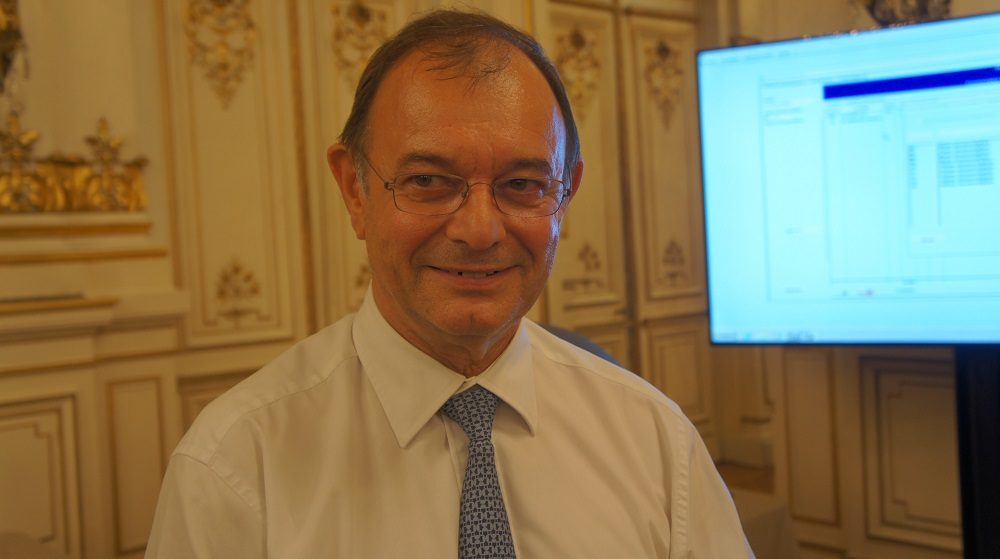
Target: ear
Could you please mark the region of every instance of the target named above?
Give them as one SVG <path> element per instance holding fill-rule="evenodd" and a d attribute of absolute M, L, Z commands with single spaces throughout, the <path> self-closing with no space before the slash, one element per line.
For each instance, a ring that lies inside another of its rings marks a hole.
<path fill-rule="evenodd" d="M 570 193 L 568 197 L 563 203 L 559 210 L 558 216 L 560 224 L 568 209 L 569 204 L 576 194 L 580 186 L 583 174 L 584 162 L 582 158 L 575 163 L 570 178 Z"/>
<path fill-rule="evenodd" d="M 365 240 L 365 229 L 364 206 L 366 195 L 352 156 L 345 145 L 340 142 L 329 147 L 327 154 L 327 161 L 333 175 L 339 186 L 343 200 L 351 219 L 352 226 L 358 239 Z"/>

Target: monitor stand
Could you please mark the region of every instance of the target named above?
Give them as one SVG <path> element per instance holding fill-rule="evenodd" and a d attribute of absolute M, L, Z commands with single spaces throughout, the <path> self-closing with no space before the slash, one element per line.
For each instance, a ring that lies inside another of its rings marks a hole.
<path fill-rule="evenodd" d="M 961 489 L 964 558 L 969 559 L 1000 559 L 1000 345 L 961 345 L 955 347 L 957 415 Z"/>

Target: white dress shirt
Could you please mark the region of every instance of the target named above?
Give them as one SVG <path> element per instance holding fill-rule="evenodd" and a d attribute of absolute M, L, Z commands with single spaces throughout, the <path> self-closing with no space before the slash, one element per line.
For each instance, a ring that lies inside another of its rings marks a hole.
<path fill-rule="evenodd" d="M 146 558 L 457 558 L 459 503 L 467 454 L 465 433 L 438 410 L 451 395 L 477 382 L 500 397 L 493 432 L 498 472 L 518 558 L 752 558 L 730 497 L 695 429 L 674 403 L 637 376 L 558 339 L 526 319 L 505 352 L 483 373 L 467 380 L 406 342 L 381 317 L 369 294 L 360 310 L 300 343 L 206 407 L 173 453 L 165 476 Z"/>

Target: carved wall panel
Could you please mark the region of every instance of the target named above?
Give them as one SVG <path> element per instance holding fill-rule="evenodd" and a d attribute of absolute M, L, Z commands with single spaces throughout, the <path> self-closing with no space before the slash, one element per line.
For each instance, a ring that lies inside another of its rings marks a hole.
<path fill-rule="evenodd" d="M 863 29 L 873 27 L 874 23 L 859 4 L 853 0 L 846 0 L 839 2 L 814 2 L 810 3 L 781 0 L 755 0 L 734 2 L 732 18 L 737 22 L 737 32 L 729 39 L 738 38 L 754 41 L 784 39 L 808 35 L 819 35 L 855 29 Z"/>
<path fill-rule="evenodd" d="M 786 463 L 783 468 L 787 478 L 787 496 L 791 517 L 797 521 L 828 526 L 840 526 L 841 520 L 838 483 L 840 478 L 837 461 L 837 441 L 832 353 L 829 349 L 786 349 L 782 352 L 783 360 L 782 368 L 784 395 Z"/>
<path fill-rule="evenodd" d="M 959 491 L 954 384 L 951 363 L 902 359 L 868 359 L 861 366 L 864 413 L 867 527 L 871 536 L 895 541 L 956 551 L 961 550 L 961 522 Z"/>
<path fill-rule="evenodd" d="M 154 513 L 157 495 L 166 462 L 163 437 L 164 423 L 162 404 L 161 381 L 159 377 L 111 381 L 105 386 L 109 413 L 109 437 L 111 454 L 115 550 L 118 556 L 142 552 L 145 548 Z"/>
<path fill-rule="evenodd" d="M 298 234 L 299 198 L 292 101 L 287 7 L 282 3 L 245 1 L 221 4 L 196 0 L 167 2 L 165 17 L 175 162 L 181 208 L 179 219 L 185 257 L 185 282 L 191 291 L 192 311 L 187 325 L 189 342 L 197 347 L 255 340 L 292 338 L 302 317 L 292 309 L 301 279 L 302 249 Z"/>
<path fill-rule="evenodd" d="M 846 551 L 833 548 L 825 548 L 812 545 L 804 544 L 800 546 L 800 551 L 801 559 L 847 559 L 849 556 Z"/>
<path fill-rule="evenodd" d="M 147 206 L 142 174 L 147 162 L 146 158 L 138 157 L 123 162 L 119 153 L 124 140 L 111 134 L 107 120 L 102 118 L 97 122 L 97 133 L 84 138 L 92 150 L 92 157 L 57 155 L 38 157 L 33 153 L 33 146 L 39 136 L 37 130 L 23 130 L 17 113 L 12 112 L 7 115 L 5 128 L 0 131 L 0 214 L 26 214 L 48 212 L 141 211 Z"/>
<path fill-rule="evenodd" d="M 623 7 L 638 12 L 643 12 L 660 14 L 675 18 L 693 18 L 697 14 L 698 0 L 619 0 L 619 4 Z"/>
<path fill-rule="evenodd" d="M 563 225 L 562 238 L 548 289 L 549 320 L 558 324 L 575 327 L 621 321 L 626 309 L 626 297 L 620 156 L 621 148 L 620 98 L 617 87 L 616 34 L 613 14 L 603 10 L 553 4 L 547 14 L 551 42 L 546 47 L 566 83 L 580 135 L 585 169 L 581 186 L 571 203 Z"/>
<path fill-rule="evenodd" d="M 632 226 L 638 286 L 638 313 L 640 319 L 704 311 L 704 264 L 702 230 L 694 59 L 696 30 L 693 22 L 637 16 L 625 17 L 626 90 L 629 97 L 631 131 L 629 159 L 631 192 Z"/>
<path fill-rule="evenodd" d="M 253 62 L 257 39 L 256 25 L 250 7 L 250 0 L 231 0 L 222 2 L 210 0 L 188 0 L 184 24 L 191 61 L 202 70 L 203 76 L 217 96 L 225 109 L 229 106 L 249 67 Z"/>
<path fill-rule="evenodd" d="M 654 322 L 640 328 L 640 338 L 642 361 L 638 372 L 678 404 L 698 429 L 714 457 L 718 452 L 718 443 L 713 412 L 713 389 L 707 333 L 707 322 L 702 318 L 672 319 Z"/>
<path fill-rule="evenodd" d="M 144 279 L 162 273 L 152 285 L 128 281 L 132 295 L 144 290 L 163 292 L 172 289 L 165 214 L 161 161 L 154 142 L 147 141 L 160 131 L 143 110 L 157 103 L 135 98 L 138 92 L 159 87 L 153 53 L 132 43 L 132 38 L 151 31 L 137 28 L 149 5 L 131 11 L 129 3 L 107 2 L 98 4 L 61 3 L 55 18 L 52 5 L 36 2 L 9 3 L 17 10 L 4 16 L 4 46 L 7 66 L 0 102 L 0 145 L 0 277 L 0 299 L 19 299 L 106 295 L 119 289 L 122 280 L 107 282 L 107 261 L 128 261 L 127 271 Z M 137 23 L 135 34 L 123 30 Z"/>
<path fill-rule="evenodd" d="M 395 32 L 410 14 L 403 3 L 389 0 L 316 0 L 300 2 L 298 27 L 303 45 L 316 45 L 301 51 L 304 144 L 300 147 L 309 185 L 308 195 L 313 202 L 308 208 L 312 243 L 311 253 L 317 326 L 330 324 L 359 306 L 369 283 L 367 256 L 363 242 L 356 239 L 338 188 L 328 168 L 325 156 L 327 148 L 337 141 L 349 113 L 360 72 L 381 40 Z"/>
<path fill-rule="evenodd" d="M 332 26 L 330 46 L 334 54 L 333 61 L 342 80 L 353 87 L 357 84 L 361 74 L 371 54 L 390 34 L 389 18 L 391 11 L 384 6 L 369 6 L 365 3 L 357 0 L 334 2 L 330 9 L 332 17 Z"/>
<path fill-rule="evenodd" d="M 722 461 L 758 467 L 772 466 L 772 419 L 775 405 L 768 379 L 762 350 L 758 347 L 714 347 L 711 352 L 715 373 L 715 395 L 717 403 L 720 439 L 720 456 Z"/>
<path fill-rule="evenodd" d="M 80 493 L 81 476 L 77 468 L 76 411 L 73 396 L 58 397 L 24 401 L 0 401 L 0 496 L 0 525 L 4 529 L 26 533 L 53 548 L 74 558 L 81 557 L 83 551 L 81 538 Z"/>

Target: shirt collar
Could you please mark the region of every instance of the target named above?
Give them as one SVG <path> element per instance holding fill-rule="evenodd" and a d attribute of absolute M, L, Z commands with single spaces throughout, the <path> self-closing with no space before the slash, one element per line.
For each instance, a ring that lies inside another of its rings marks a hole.
<path fill-rule="evenodd" d="M 506 349 L 485 371 L 475 377 L 468 378 L 446 367 L 408 342 L 387 323 L 377 308 L 369 288 L 353 323 L 353 340 L 364 370 L 384 410 L 400 446 L 405 448 L 451 396 L 477 383 L 495 394 L 522 417 L 529 432 L 534 435 L 537 423 L 537 407 L 531 346 L 523 322 Z"/>

